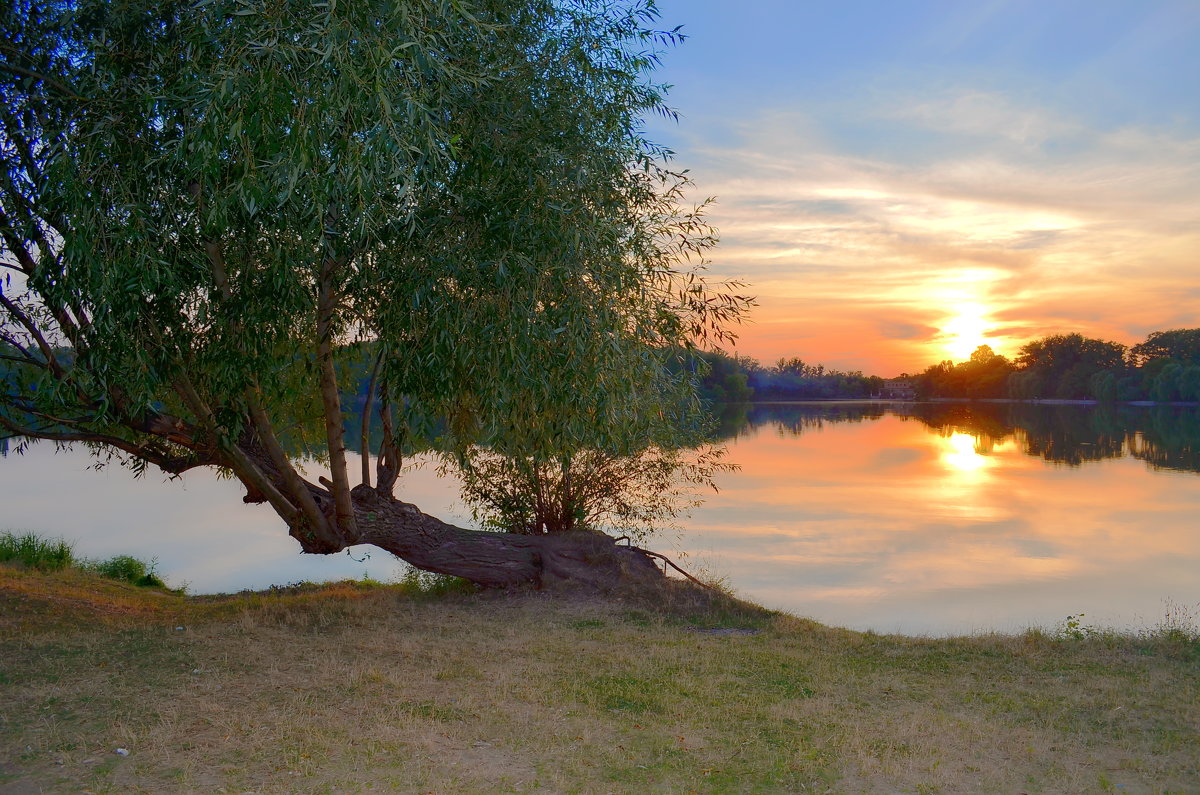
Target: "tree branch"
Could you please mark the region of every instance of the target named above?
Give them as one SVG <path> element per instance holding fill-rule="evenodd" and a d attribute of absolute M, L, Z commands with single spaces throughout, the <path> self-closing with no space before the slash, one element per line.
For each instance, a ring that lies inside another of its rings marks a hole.
<path fill-rule="evenodd" d="M 362 411 L 361 438 L 361 468 L 362 484 L 369 487 L 371 483 L 370 472 L 370 430 L 371 412 L 378 376 L 386 347 L 383 342 L 378 342 L 379 348 L 370 375 L 367 392 Z"/>
<path fill-rule="evenodd" d="M 348 260 L 336 258 L 330 253 L 323 257 L 318 280 L 317 335 L 317 355 L 319 378 L 330 464 L 335 511 L 335 520 L 338 528 L 349 537 L 356 538 L 357 532 L 346 462 L 343 421 L 333 353 L 333 323 L 338 297 L 334 284 L 334 272 L 347 264 Z M 327 219 L 327 227 L 332 227 L 333 217 Z"/>
<path fill-rule="evenodd" d="M 11 252 L 17 257 L 20 268 L 26 275 L 33 276 L 37 270 L 37 264 L 22 241 L 12 232 L 14 228 L 7 214 L 0 207 L 0 235 Z M 61 306 L 56 306 L 46 300 L 46 296 L 40 296 L 58 323 L 61 330 L 73 344 L 78 344 L 78 327 Z M 50 252 L 49 243 L 42 238 L 40 245 Z M 74 307 L 77 316 L 82 315 L 82 308 Z"/>
<path fill-rule="evenodd" d="M 321 536 L 326 543 L 333 543 L 337 539 L 324 513 L 317 504 L 310 490 L 310 485 L 299 476 L 279 441 L 269 417 L 253 388 L 247 390 L 247 402 L 252 423 L 269 457 L 279 473 L 289 494 L 298 504 L 313 530 Z"/>
<path fill-rule="evenodd" d="M 27 249 L 13 232 L 14 228 L 7 214 L 4 210 L 0 207 L 0 234 L 9 250 L 17 259 L 17 264 L 22 272 L 28 275 L 32 275 L 36 269 L 36 262 L 29 253 Z"/>
<path fill-rule="evenodd" d="M 172 457 L 163 453 L 115 436 L 80 431 L 62 432 L 31 428 L 20 425 L 0 414 L 0 425 L 8 430 L 16 436 L 67 443 L 92 443 L 110 446 L 153 464 L 169 474 L 179 474 L 193 468 L 213 463 L 194 456 L 182 456 Z"/>
<path fill-rule="evenodd" d="M 309 484 L 301 478 L 279 442 L 269 416 L 260 399 L 261 390 L 256 380 L 251 377 L 251 385 L 244 394 L 251 423 L 292 503 L 307 520 L 309 528 L 327 545 L 342 543 L 330 526 L 327 518 L 314 498 Z M 222 248 L 219 242 L 204 236 L 203 245 L 213 278 L 222 300 L 228 302 L 233 296 Z M 200 181 L 191 181 L 187 189 L 195 202 L 199 222 L 203 227 L 204 195 Z M 243 333 L 241 324 L 235 321 L 231 326 L 235 334 Z M 260 489 L 265 497 L 270 498 L 267 491 Z"/>
<path fill-rule="evenodd" d="M 59 93 L 71 99 L 85 100 L 87 98 L 75 92 L 65 84 L 47 75 L 4 61 L 0 61 L 0 70 L 19 77 L 31 78 L 42 82 Z M 13 52 L 12 48 L 4 47 L 3 49 Z"/>
<path fill-rule="evenodd" d="M 60 380 L 65 380 L 66 373 L 55 356 L 52 347 L 48 344 L 38 328 L 27 315 L 0 291 L 0 304 L 28 331 L 35 341 L 50 367 L 55 377 Z"/>
<path fill-rule="evenodd" d="M 402 464 L 402 457 L 395 438 L 393 409 L 387 395 L 383 390 L 379 410 L 383 432 L 380 452 L 376 464 L 376 490 L 382 494 L 391 495 L 399 475 Z"/>
<path fill-rule="evenodd" d="M 28 363 L 34 364 L 44 369 L 48 367 L 47 361 L 37 359 L 19 342 L 15 338 L 0 330 L 0 340 L 18 350 L 28 361 Z"/>
<path fill-rule="evenodd" d="M 236 443 L 222 438 L 214 415 L 211 409 L 201 397 L 185 373 L 181 373 L 177 382 L 176 391 L 188 406 L 201 420 L 219 450 L 226 458 L 226 463 L 247 487 L 264 496 L 292 529 L 302 526 L 301 513 L 275 486 L 252 459 Z"/>

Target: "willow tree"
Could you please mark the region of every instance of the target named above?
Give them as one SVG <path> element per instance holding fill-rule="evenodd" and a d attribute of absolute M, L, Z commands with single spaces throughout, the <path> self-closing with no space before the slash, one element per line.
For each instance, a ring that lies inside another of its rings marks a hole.
<path fill-rule="evenodd" d="M 0 302 L 0 426 L 8 437 L 87 445 L 140 471 L 151 466 L 173 475 L 198 467 L 217 467 L 245 485 L 247 502 L 269 502 L 306 553 L 334 553 L 354 544 L 375 544 L 420 567 L 490 584 L 607 578 L 651 564 L 603 539 L 474 532 L 450 526 L 395 497 L 403 427 L 412 411 L 448 418 L 454 444 L 504 437 L 546 451 L 615 437 L 657 404 L 644 395 L 668 383 L 659 352 L 721 331 L 743 306 L 741 299 L 707 286 L 698 270 L 713 236 L 698 213 L 681 208 L 684 179 L 641 131 L 646 113 L 669 113 L 650 72 L 676 33 L 655 31 L 653 2 L 597 0 L 166 0 L 17 0 L 0 21 L 0 229 L 4 282 Z M 373 465 L 349 471 L 344 433 L 345 353 L 368 341 L 376 356 L 367 409 L 380 415 L 384 435 Z M 298 438 L 322 446 L 332 477 L 307 480 L 290 451 Z M 571 422 L 538 422 L 562 410 Z"/>

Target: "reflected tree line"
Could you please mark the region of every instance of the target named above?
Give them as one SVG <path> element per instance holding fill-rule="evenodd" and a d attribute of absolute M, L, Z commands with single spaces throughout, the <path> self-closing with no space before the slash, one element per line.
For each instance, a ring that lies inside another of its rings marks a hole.
<path fill-rule="evenodd" d="M 1175 406 L 1049 405 L 1022 403 L 730 403 L 713 405 L 713 441 L 725 442 L 766 430 L 785 436 L 798 436 L 836 424 L 869 422 L 890 415 L 922 424 L 944 437 L 960 432 L 976 437 L 976 447 L 983 455 L 1004 442 L 1015 441 L 1026 455 L 1069 466 L 1128 456 L 1144 461 L 1154 469 L 1200 472 L 1200 408 Z M 439 429 L 435 426 L 403 440 L 406 457 L 432 448 Z M 361 453 L 360 416 L 347 418 L 347 447 Z M 367 436 L 376 447 L 383 430 L 372 426 Z"/>
<path fill-rule="evenodd" d="M 977 438 L 977 449 L 985 455 L 997 445 L 1014 439 L 1026 455 L 1069 466 L 1127 456 L 1146 462 L 1153 469 L 1200 472 L 1200 408 L 1161 406 L 1149 407 L 1097 405 L 979 404 L 920 403 L 902 404 L 741 404 L 716 407 L 717 437 L 728 441 L 769 427 L 781 434 L 798 436 L 832 424 L 876 420 L 888 414 L 919 423 L 944 436 L 962 432 Z"/>

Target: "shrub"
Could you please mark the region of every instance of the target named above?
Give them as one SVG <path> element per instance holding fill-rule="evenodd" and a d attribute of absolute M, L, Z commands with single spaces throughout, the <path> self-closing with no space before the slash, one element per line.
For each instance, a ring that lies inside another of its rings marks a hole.
<path fill-rule="evenodd" d="M 165 583 L 158 577 L 154 570 L 156 565 L 155 559 L 148 563 L 128 555 L 118 555 L 104 561 L 94 564 L 94 570 L 103 576 L 136 585 L 140 587 L 165 587 Z"/>
<path fill-rule="evenodd" d="M 651 447 L 632 455 L 616 455 L 597 450 L 582 450 L 553 461 L 501 454 L 476 446 L 456 460 L 464 500 L 472 506 L 476 519 L 495 529 L 522 534 L 560 533 L 575 530 L 614 532 L 641 540 L 698 504 L 697 486 L 715 488 L 714 475 L 737 467 L 723 460 L 725 449 L 704 444 L 697 449 Z"/>

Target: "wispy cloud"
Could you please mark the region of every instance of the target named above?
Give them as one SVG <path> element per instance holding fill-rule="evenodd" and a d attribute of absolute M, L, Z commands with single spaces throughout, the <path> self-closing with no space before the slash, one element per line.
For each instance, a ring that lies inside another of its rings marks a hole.
<path fill-rule="evenodd" d="M 804 113 L 767 111 L 755 118 L 723 122 L 720 135 L 693 141 L 688 156 L 705 192 L 720 197 L 713 217 L 724 233 L 718 269 L 752 281 L 761 298 L 758 322 L 742 333 L 744 351 L 768 360 L 787 354 L 880 372 L 912 370 L 945 357 L 946 325 L 967 305 L 984 314 L 993 346 L 1009 352 L 1030 337 L 1068 329 L 1134 342 L 1149 329 L 1198 322 L 1200 283 L 1200 136 L 1128 125 L 1098 130 L 1051 108 L 1022 102 L 1005 93 L 941 88 L 880 103 L 877 98 Z M 847 137 L 828 132 L 833 117 L 866 133 Z"/>

